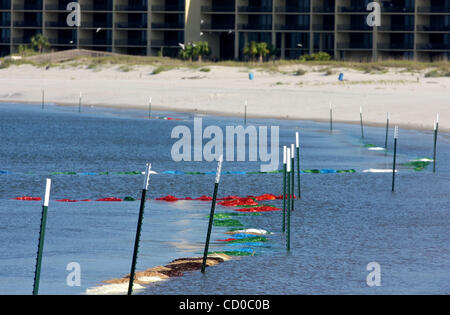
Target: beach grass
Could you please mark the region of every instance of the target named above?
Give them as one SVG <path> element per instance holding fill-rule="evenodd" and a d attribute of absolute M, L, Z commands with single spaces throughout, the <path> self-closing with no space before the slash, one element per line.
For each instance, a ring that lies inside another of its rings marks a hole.
<path fill-rule="evenodd" d="M 272 72 L 293 74 L 297 76 L 304 75 L 307 71 L 304 69 L 314 69 L 311 71 L 323 72 L 327 75 L 331 75 L 345 69 L 350 69 L 370 74 L 382 74 L 391 71 L 396 71 L 418 73 L 423 72 L 428 77 L 450 77 L 450 63 L 445 61 L 437 62 L 420 62 L 405 60 L 388 60 L 373 62 L 363 62 L 341 61 L 334 60 L 326 61 L 274 60 L 261 63 L 257 62 L 237 61 L 221 61 L 217 62 L 205 61 L 201 62 L 195 61 L 186 61 L 174 58 L 165 57 L 149 56 L 111 55 L 109 56 L 80 56 L 71 58 L 61 62 L 56 62 L 51 64 L 52 66 L 65 67 L 84 67 L 88 69 L 97 69 L 100 67 L 119 66 L 118 70 L 126 72 L 134 67 L 145 66 L 150 66 L 154 68 L 152 74 L 156 75 L 162 72 L 178 68 L 196 69 L 202 72 L 210 72 L 212 66 L 235 67 L 243 68 L 248 70 Z M 4 58 L 0 58 L 0 69 L 4 69 L 14 65 L 28 64 L 38 67 L 47 66 L 50 62 L 40 63 L 30 61 L 26 56 L 19 60 L 13 60 Z"/>

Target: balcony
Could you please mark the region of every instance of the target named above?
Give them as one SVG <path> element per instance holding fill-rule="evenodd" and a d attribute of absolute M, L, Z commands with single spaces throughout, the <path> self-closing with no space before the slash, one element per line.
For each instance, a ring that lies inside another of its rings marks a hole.
<path fill-rule="evenodd" d="M 95 20 L 91 22 L 92 21 L 83 21 L 82 19 L 81 24 L 81 28 L 100 28 L 98 27 L 105 28 L 112 28 L 112 24 L 111 22 L 101 21 L 99 20 L 95 21 Z"/>
<path fill-rule="evenodd" d="M 40 28 L 42 27 L 42 23 L 37 21 L 16 21 L 15 23 L 14 21 L 14 26 L 17 27 L 23 27 L 36 28 Z"/>
<path fill-rule="evenodd" d="M 59 39 L 53 38 L 49 38 L 48 40 L 51 45 L 59 45 L 74 46 L 77 44 L 77 40 L 76 39 L 66 38 L 57 38 Z"/>
<path fill-rule="evenodd" d="M 436 43 L 428 43 L 426 44 L 417 44 L 416 47 L 417 50 L 450 50 L 450 44 Z"/>
<path fill-rule="evenodd" d="M 234 6 L 226 5 L 222 5 L 220 6 L 216 5 L 214 6 L 201 6 L 201 12 L 204 13 L 226 13 L 235 12 L 235 8 Z"/>
<path fill-rule="evenodd" d="M 359 5 L 361 6 L 342 6 L 338 8 L 338 12 L 347 13 L 363 13 L 367 14 L 367 7 L 363 5 Z"/>
<path fill-rule="evenodd" d="M 414 13 L 415 10 L 414 7 L 410 7 L 392 6 L 385 6 L 387 7 L 382 7 L 381 12 L 386 13 Z"/>
<path fill-rule="evenodd" d="M 114 40 L 115 46 L 147 46 L 147 40 L 135 39 L 127 39 L 123 40 Z"/>
<path fill-rule="evenodd" d="M 380 43 L 376 45 L 379 50 L 413 50 L 414 48 L 413 44 L 397 43 Z"/>
<path fill-rule="evenodd" d="M 239 24 L 238 27 L 238 29 L 245 30 L 272 30 L 272 25 L 268 24 Z"/>
<path fill-rule="evenodd" d="M 235 24 L 233 23 L 228 23 L 222 24 L 215 23 L 211 24 L 202 24 L 201 26 L 201 30 L 234 30 L 235 26 Z"/>
<path fill-rule="evenodd" d="M 450 25 L 443 25 L 439 26 L 433 25 L 434 26 L 421 25 L 417 25 L 417 31 L 422 32 L 450 32 Z"/>
<path fill-rule="evenodd" d="M 42 2 L 41 4 L 14 4 L 13 7 L 14 10 L 23 11 L 31 11 L 42 10 L 43 8 Z"/>
<path fill-rule="evenodd" d="M 115 26 L 117 28 L 124 28 L 141 29 L 145 29 L 149 26 L 145 23 L 146 24 L 131 22 L 118 22 L 120 23 L 116 23 Z"/>
<path fill-rule="evenodd" d="M 335 7 L 327 6 L 323 6 L 319 7 L 313 7 L 312 11 L 315 13 L 334 13 L 335 11 Z"/>
<path fill-rule="evenodd" d="M 266 12 L 271 13 L 272 11 L 272 7 L 264 6 L 241 6 L 239 7 L 238 8 L 238 12 L 257 13 Z"/>
<path fill-rule="evenodd" d="M 79 41 L 79 45 L 84 45 L 95 46 L 99 45 L 102 46 L 111 45 L 111 41 L 106 39 L 80 39 Z"/>
<path fill-rule="evenodd" d="M 337 49 L 345 50 L 346 49 L 365 50 L 372 50 L 372 44 L 364 43 L 352 42 L 348 42 L 350 43 L 337 43 Z"/>
<path fill-rule="evenodd" d="M 51 28 L 76 28 L 76 26 L 72 27 L 68 25 L 66 21 L 49 21 L 45 23 L 45 26 Z"/>
<path fill-rule="evenodd" d="M 430 7 L 418 7 L 417 10 L 420 13 L 450 13 L 450 7 L 432 6 L 428 6 Z"/>
<path fill-rule="evenodd" d="M 184 6 L 176 5 L 153 5 L 152 4 L 151 9 L 153 12 L 183 12 L 185 11 L 185 7 Z"/>
<path fill-rule="evenodd" d="M 297 24 L 298 25 L 290 24 L 277 24 L 276 26 L 275 24 L 275 29 L 278 30 L 297 31 L 304 31 L 308 30 L 309 32 L 310 27 L 309 25 Z"/>
<path fill-rule="evenodd" d="M 291 6 L 279 6 L 275 7 L 275 12 L 280 13 L 310 13 L 310 9 L 309 7 Z"/>
<path fill-rule="evenodd" d="M 152 40 L 151 42 L 151 46 L 156 47 L 179 47 L 179 41 L 173 40 Z"/>
<path fill-rule="evenodd" d="M 335 26 L 333 25 L 335 24 L 314 24 L 312 27 L 313 30 L 318 31 L 334 31 Z"/>
<path fill-rule="evenodd" d="M 152 23 L 151 25 L 152 29 L 174 29 L 183 30 L 184 28 L 184 24 L 178 23 Z"/>
<path fill-rule="evenodd" d="M 127 5 L 116 5 L 115 8 L 116 11 L 126 11 L 143 12 L 147 12 L 147 6 L 143 6 Z"/>
<path fill-rule="evenodd" d="M 409 31 L 414 31 L 414 25 L 407 25 L 394 24 L 390 25 L 383 25 L 378 27 L 378 31 L 404 31 L 402 32 Z"/>
<path fill-rule="evenodd" d="M 337 26 L 337 29 L 340 31 L 372 31 L 373 29 L 374 28 L 366 24 L 341 24 Z"/>

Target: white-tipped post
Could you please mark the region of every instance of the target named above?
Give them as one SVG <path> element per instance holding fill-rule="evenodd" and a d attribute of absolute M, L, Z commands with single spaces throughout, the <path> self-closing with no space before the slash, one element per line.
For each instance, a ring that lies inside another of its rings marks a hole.
<path fill-rule="evenodd" d="M 149 108 L 149 119 L 151 118 L 152 106 L 152 97 L 150 97 L 149 100 L 148 104 Z"/>
<path fill-rule="evenodd" d="M 143 187 L 144 190 L 148 190 L 149 181 L 151 170 L 151 163 L 147 163 L 146 166 L 144 182 Z"/>
<path fill-rule="evenodd" d="M 395 126 L 394 133 L 394 139 L 398 139 L 398 126 Z"/>
<path fill-rule="evenodd" d="M 296 132 L 296 148 L 299 148 L 299 132 Z"/>
<path fill-rule="evenodd" d="M 291 159 L 289 158 L 287 158 L 287 172 L 290 172 L 291 170 Z M 286 157 L 290 157 L 291 153 L 290 152 L 290 148 L 287 148 L 286 151 Z"/>
<path fill-rule="evenodd" d="M 287 147 L 285 146 L 283 146 L 283 164 L 286 164 L 287 162 Z"/>
<path fill-rule="evenodd" d="M 79 95 L 79 112 L 81 112 L 82 97 L 82 93 L 80 90 Z"/>
<path fill-rule="evenodd" d="M 50 194 L 51 184 L 51 179 L 47 178 L 46 181 L 46 185 L 44 201 L 44 206 L 48 207 L 49 203 Z"/>
<path fill-rule="evenodd" d="M 223 160 L 223 155 L 220 155 L 218 162 L 218 165 L 216 175 L 215 183 L 219 184 L 218 183 L 220 182 L 221 172 Z"/>
<path fill-rule="evenodd" d="M 294 158 L 295 152 L 294 148 L 294 144 L 291 144 L 291 149 L 290 150 L 291 156 L 290 156 L 292 160 Z M 293 165 L 292 166 L 293 168 Z"/>

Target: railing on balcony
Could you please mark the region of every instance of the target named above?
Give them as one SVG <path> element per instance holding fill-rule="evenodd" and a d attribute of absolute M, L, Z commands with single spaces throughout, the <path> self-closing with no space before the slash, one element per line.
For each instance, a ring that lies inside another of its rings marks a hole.
<path fill-rule="evenodd" d="M 184 5 L 152 5 L 151 8 L 152 11 L 159 12 L 184 12 L 185 8 Z"/>
<path fill-rule="evenodd" d="M 279 24 L 275 25 L 275 27 L 276 30 L 291 30 L 295 31 L 304 30 L 309 30 L 310 28 L 310 26 L 306 24 L 296 24 L 298 25 L 292 24 Z"/>
<path fill-rule="evenodd" d="M 15 21 L 14 24 L 14 26 L 19 27 L 33 27 L 40 28 L 42 27 L 42 23 L 37 21 Z"/>
<path fill-rule="evenodd" d="M 418 12 L 425 13 L 450 13 L 450 6 L 429 6 L 427 7 L 418 7 L 417 10 Z"/>
<path fill-rule="evenodd" d="M 314 24 L 312 27 L 313 30 L 318 31 L 334 31 L 335 27 L 334 24 Z"/>
<path fill-rule="evenodd" d="M 450 44 L 436 43 L 429 43 L 425 44 L 418 44 L 416 45 L 416 49 L 421 50 L 450 50 Z"/>
<path fill-rule="evenodd" d="M 363 5 L 358 5 L 360 6 L 342 6 L 338 8 L 338 12 L 349 13 L 355 12 L 362 13 L 362 12 L 367 13 L 367 7 Z"/>
<path fill-rule="evenodd" d="M 70 46 L 78 44 L 76 39 L 66 38 L 49 38 L 48 40 L 51 45 L 65 45 Z"/>
<path fill-rule="evenodd" d="M 337 43 L 337 48 L 340 49 L 358 49 L 365 50 L 372 49 L 372 44 L 364 43 L 352 42 L 348 42 L 350 43 Z"/>
<path fill-rule="evenodd" d="M 184 24 L 178 23 L 152 23 L 151 25 L 152 29 L 184 29 Z"/>
<path fill-rule="evenodd" d="M 202 24 L 201 27 L 202 30 L 228 30 L 233 29 L 234 31 L 235 25 L 234 23 L 217 24 L 219 23 L 214 23 L 210 24 Z"/>
<path fill-rule="evenodd" d="M 333 6 L 322 6 L 318 7 L 313 7 L 312 11 L 315 13 L 334 13 L 335 11 L 335 7 Z"/>
<path fill-rule="evenodd" d="M 337 29 L 340 31 L 372 31 L 373 29 L 374 28 L 366 24 L 341 24 L 337 26 Z"/>
<path fill-rule="evenodd" d="M 80 27 L 81 26 L 83 28 L 100 28 L 98 27 L 105 28 L 112 28 L 112 22 L 106 22 L 97 20 L 97 21 L 95 20 L 91 22 L 92 21 L 83 21 L 82 19 Z"/>
<path fill-rule="evenodd" d="M 378 45 L 377 43 L 377 48 L 381 50 L 410 50 L 414 49 L 414 47 L 412 43 L 408 44 L 402 43 L 379 43 Z"/>
<path fill-rule="evenodd" d="M 147 11 L 147 6 L 143 6 L 127 5 L 116 5 L 115 8 L 116 11 Z"/>
<path fill-rule="evenodd" d="M 56 28 L 66 27 L 66 28 L 70 27 L 67 23 L 66 21 L 49 21 L 45 23 L 45 26 L 48 27 L 58 27 Z"/>
<path fill-rule="evenodd" d="M 235 7 L 230 5 L 215 5 L 213 6 L 201 6 L 201 12 L 204 13 L 209 13 L 226 12 L 235 12 Z"/>
<path fill-rule="evenodd" d="M 382 7 L 381 10 L 383 12 L 404 13 L 414 13 L 415 10 L 414 7 L 410 7 L 394 6 L 384 6 L 386 7 Z"/>
<path fill-rule="evenodd" d="M 239 24 L 238 27 L 238 29 L 245 30 L 272 30 L 272 25 L 270 24 Z"/>
<path fill-rule="evenodd" d="M 257 13 L 264 12 L 272 12 L 272 7 L 266 6 L 239 6 L 238 8 L 238 12 L 253 12 Z"/>
<path fill-rule="evenodd" d="M 141 29 L 145 29 L 149 26 L 145 23 L 127 22 L 118 22 L 120 23 L 115 23 L 116 28 L 132 28 Z"/>
<path fill-rule="evenodd" d="M 172 47 L 179 46 L 179 43 L 181 42 L 174 40 L 151 40 L 151 46 L 158 47 Z"/>
<path fill-rule="evenodd" d="M 106 39 L 80 39 L 79 42 L 80 45 L 89 45 L 93 46 L 96 45 L 100 45 L 104 46 L 107 45 L 111 45 L 111 41 Z"/>
<path fill-rule="evenodd" d="M 308 13 L 310 12 L 310 8 L 305 6 L 279 6 L 275 7 L 275 12 L 280 13 Z"/>
<path fill-rule="evenodd" d="M 135 39 L 126 39 L 122 40 L 115 40 L 114 42 L 116 46 L 146 46 L 147 44 L 147 40 Z"/>
<path fill-rule="evenodd" d="M 394 24 L 390 25 L 382 25 L 378 27 L 378 31 L 414 31 L 414 25 L 405 25 L 397 24 Z"/>
<path fill-rule="evenodd" d="M 42 10 L 43 8 L 42 2 L 41 4 L 14 4 L 13 7 L 14 10 Z"/>
<path fill-rule="evenodd" d="M 434 32 L 449 32 L 450 30 L 450 25 L 440 25 L 438 26 L 434 25 L 430 26 L 426 25 L 417 25 L 417 31 Z"/>

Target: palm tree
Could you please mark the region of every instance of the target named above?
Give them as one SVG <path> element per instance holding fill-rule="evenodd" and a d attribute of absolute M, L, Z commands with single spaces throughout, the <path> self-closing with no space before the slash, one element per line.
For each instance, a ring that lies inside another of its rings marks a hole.
<path fill-rule="evenodd" d="M 204 41 L 200 41 L 198 42 L 194 42 L 193 45 L 193 57 L 198 57 L 198 61 L 202 63 L 203 57 L 210 56 L 211 54 L 211 50 L 209 46 L 208 42 Z"/>
<path fill-rule="evenodd" d="M 256 46 L 257 53 L 259 56 L 259 62 L 261 63 L 263 62 L 263 58 L 267 56 L 270 52 L 270 51 L 268 48 L 268 44 L 265 42 L 259 42 L 261 43 L 257 43 Z"/>
<path fill-rule="evenodd" d="M 243 51 L 244 55 L 248 56 L 253 62 L 255 56 L 257 55 L 258 51 L 256 42 L 252 41 L 250 44 L 246 44 Z"/>
<path fill-rule="evenodd" d="M 41 34 L 37 34 L 31 38 L 31 47 L 36 50 L 40 53 L 44 53 L 43 52 L 45 49 L 50 47 L 50 44 L 47 38 Z"/>

